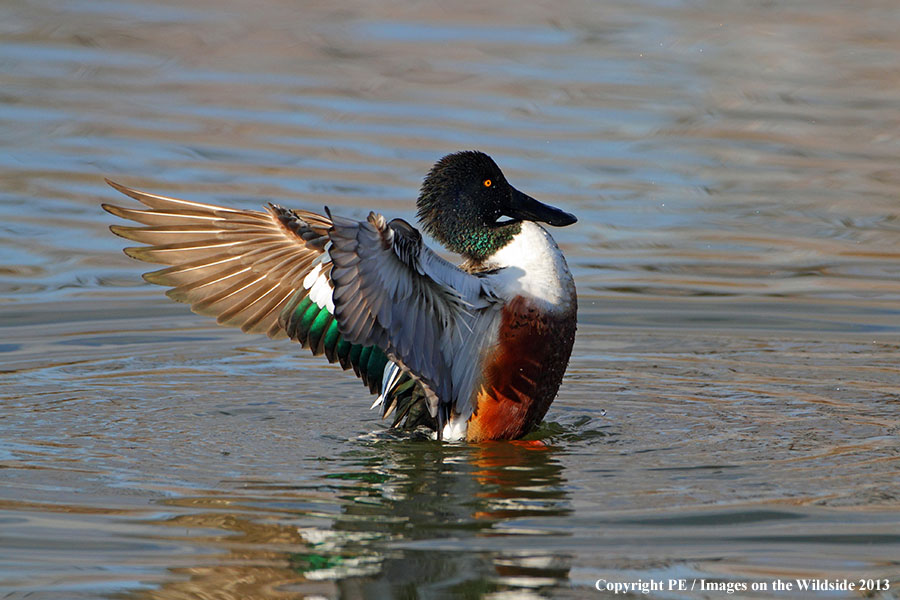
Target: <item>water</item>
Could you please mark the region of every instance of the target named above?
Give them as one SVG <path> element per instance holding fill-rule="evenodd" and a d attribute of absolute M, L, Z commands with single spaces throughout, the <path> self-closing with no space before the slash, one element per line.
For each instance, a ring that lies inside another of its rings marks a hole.
<path fill-rule="evenodd" d="M 809 578 L 888 580 L 892 587 L 873 596 L 898 598 L 900 550 L 900 361 L 900 76 L 900 14 L 894 2 L 721 2 L 413 3 L 397 2 L 293 3 L 37 0 L 0 6 L 0 596 L 8 598 L 488 598 L 593 597 L 595 582 L 717 581 L 735 584 Z M 580 216 L 577 226 L 554 231 L 575 273 L 580 296 L 579 332 L 567 378 L 534 444 L 443 445 L 393 436 L 367 407 L 370 399 L 357 381 L 293 346 L 216 327 L 139 279 L 148 268 L 125 257 L 98 202 L 123 199 L 101 182 L 104 175 L 143 189 L 232 206 L 257 207 L 266 201 L 360 217 L 372 209 L 412 220 L 416 187 L 435 158 L 465 147 L 492 153 L 517 188 Z M 773 591 L 731 597 L 859 597 L 858 593 Z M 651 593 L 660 598 L 726 597 L 696 590 Z"/>

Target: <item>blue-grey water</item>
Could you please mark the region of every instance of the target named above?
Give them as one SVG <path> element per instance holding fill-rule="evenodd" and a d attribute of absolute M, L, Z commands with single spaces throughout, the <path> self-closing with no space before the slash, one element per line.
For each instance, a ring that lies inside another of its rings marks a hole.
<path fill-rule="evenodd" d="M 732 597 L 900 597 L 900 11 L 895 0 L 494 2 L 151 0 L 26 0 L 0 4 L 0 598 L 99 598 L 584 598 L 600 596 L 594 582 L 712 581 L 749 586 Z M 417 187 L 432 162 L 447 152 L 472 147 L 491 153 L 517 188 L 580 216 L 578 225 L 553 231 L 576 276 L 580 305 L 578 339 L 564 384 L 534 444 L 444 445 L 389 435 L 359 381 L 290 344 L 217 327 L 140 279 L 151 267 L 125 257 L 99 202 L 124 201 L 102 179 L 194 200 L 255 209 L 266 202 L 362 218 L 371 209 L 412 220 Z M 802 578 L 879 582 L 875 592 L 749 592 L 750 584 Z M 663 598 L 729 597 L 696 589 L 636 595 Z"/>

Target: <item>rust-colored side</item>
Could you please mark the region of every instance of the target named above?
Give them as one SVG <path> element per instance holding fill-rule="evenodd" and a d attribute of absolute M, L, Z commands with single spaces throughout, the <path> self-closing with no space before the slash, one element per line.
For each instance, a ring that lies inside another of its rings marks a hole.
<path fill-rule="evenodd" d="M 531 300 L 519 296 L 503 308 L 496 349 L 488 358 L 483 384 L 477 395 L 475 410 L 468 423 L 467 436 L 468 441 L 516 439 L 530 432 L 543 418 L 556 395 L 568 363 L 574 341 L 576 325 L 575 309 L 560 315 L 543 315 Z"/>

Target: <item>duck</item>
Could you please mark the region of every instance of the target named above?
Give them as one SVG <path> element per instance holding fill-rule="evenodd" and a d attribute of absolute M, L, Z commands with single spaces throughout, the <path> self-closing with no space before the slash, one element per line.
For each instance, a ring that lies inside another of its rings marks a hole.
<path fill-rule="evenodd" d="M 434 440 L 477 442 L 520 439 L 540 424 L 559 390 L 572 353 L 577 323 L 577 300 L 574 279 L 560 248 L 543 224 L 559 228 L 577 223 L 574 215 L 541 202 L 513 187 L 491 157 L 478 150 L 454 152 L 438 160 L 424 178 L 416 203 L 418 220 L 425 233 L 463 259 L 457 266 L 426 246 L 420 231 L 403 219 L 390 220 L 372 211 L 364 221 L 335 215 L 326 206 L 324 215 L 269 203 L 264 211 L 229 208 L 143 192 L 106 180 L 111 187 L 144 205 L 138 208 L 101 204 L 107 212 L 138 225 L 111 225 L 113 234 L 144 245 L 123 249 L 133 259 L 166 266 L 143 275 L 145 281 L 170 288 L 166 295 L 223 325 L 274 338 L 288 338 L 356 375 L 376 398 L 372 405 L 393 429 L 426 431 Z"/>

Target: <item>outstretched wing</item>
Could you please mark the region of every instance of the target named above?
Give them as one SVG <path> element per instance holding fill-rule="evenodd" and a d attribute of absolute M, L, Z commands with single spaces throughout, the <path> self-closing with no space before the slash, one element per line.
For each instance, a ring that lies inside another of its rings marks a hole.
<path fill-rule="evenodd" d="M 150 282 L 171 287 L 167 296 L 190 305 L 195 312 L 215 317 L 219 323 L 274 337 L 288 336 L 347 369 L 352 367 L 374 393 L 380 393 L 383 416 L 396 411 L 395 424 L 407 414 L 407 423 L 435 421 L 439 437 L 451 415 L 465 421 L 472 413 L 471 398 L 479 380 L 482 357 L 498 336 L 499 304 L 482 278 L 466 273 L 426 248 L 418 231 L 402 220 L 387 221 L 373 212 L 364 222 L 269 206 L 266 212 L 231 209 L 145 193 L 109 182 L 116 189 L 147 206 L 144 210 L 103 205 L 105 211 L 139 223 L 140 227 L 111 226 L 113 233 L 148 245 L 124 250 L 135 259 L 169 265 L 144 276 Z M 428 415 L 413 409 L 424 399 Z"/>
<path fill-rule="evenodd" d="M 404 221 L 396 219 L 389 223 L 380 215 L 371 212 L 366 222 L 360 222 L 332 216 L 331 247 L 334 313 L 348 341 L 363 345 L 374 344 L 383 349 L 390 359 L 410 372 L 425 389 L 429 411 L 437 420 L 439 437 L 452 414 L 466 420 L 472 412 L 471 398 L 479 380 L 483 354 L 497 340 L 500 306 L 484 279 L 460 270 L 426 247 L 419 232 Z"/>
<path fill-rule="evenodd" d="M 107 181 L 114 188 L 145 205 L 146 209 L 125 208 L 106 204 L 102 207 L 116 216 L 139 223 L 140 227 L 112 226 L 111 230 L 119 236 L 148 245 L 124 249 L 127 255 L 137 259 L 170 266 L 144 275 L 147 281 L 169 287 L 168 296 L 178 301 L 188 303 L 196 313 L 215 317 L 220 324 L 238 327 L 249 333 L 264 333 L 274 338 L 289 336 L 317 354 L 325 354 L 330 362 L 339 362 L 344 369 L 352 368 L 374 394 L 381 392 L 384 372 L 388 359 L 378 347 L 352 344 L 342 338 L 333 315 L 332 290 L 330 278 L 331 262 L 328 252 L 330 219 L 305 211 L 293 211 L 270 205 L 265 212 L 233 209 L 187 201 L 138 191 Z"/>

